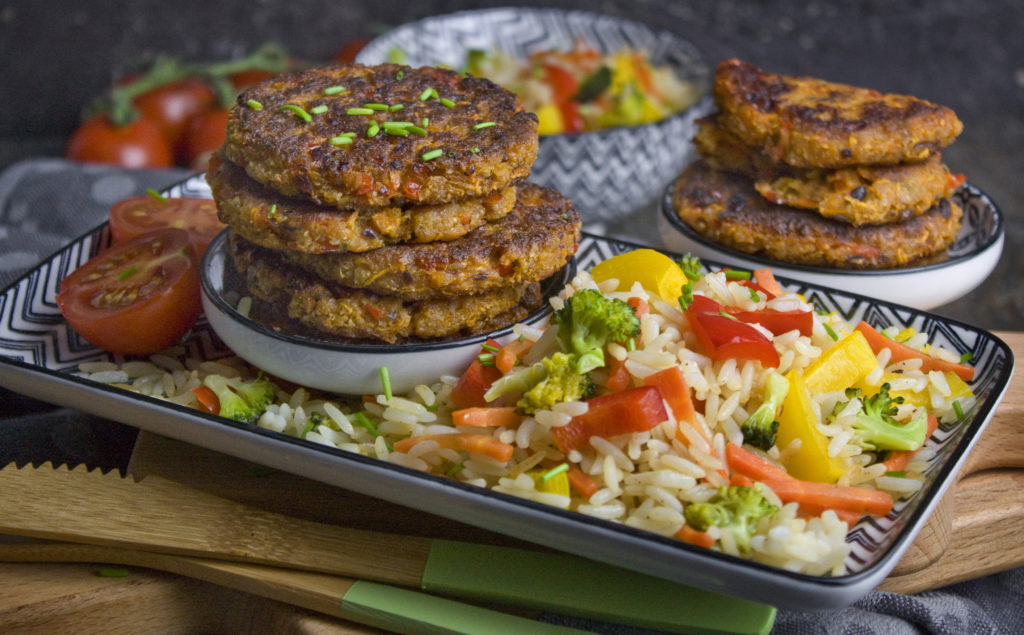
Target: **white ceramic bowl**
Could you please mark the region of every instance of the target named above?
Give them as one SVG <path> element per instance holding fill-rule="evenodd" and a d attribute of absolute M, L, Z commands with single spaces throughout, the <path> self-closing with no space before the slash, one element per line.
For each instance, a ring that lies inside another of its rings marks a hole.
<path fill-rule="evenodd" d="M 750 269 L 769 266 L 778 275 L 825 287 L 924 310 L 928 310 L 958 299 L 983 282 L 995 267 L 1002 252 L 1004 241 L 1004 227 L 1001 212 L 990 198 L 974 186 L 965 183 L 952 197 L 964 210 L 962 227 L 945 261 L 910 268 L 874 270 L 843 270 L 790 264 L 742 252 L 716 243 L 698 234 L 677 216 L 672 200 L 672 184 L 665 189 L 658 221 L 665 248 L 682 253 L 689 252 L 696 256 L 723 264 Z"/>
<path fill-rule="evenodd" d="M 393 47 L 402 49 L 410 66 L 445 65 L 454 68 L 462 67 L 469 49 L 500 50 L 523 59 L 537 50 L 568 50 L 576 39 L 603 53 L 613 53 L 627 46 L 646 51 L 653 63 L 672 67 L 681 80 L 691 81 L 706 94 L 694 107 L 659 122 L 583 133 L 542 136 L 530 180 L 554 188 L 569 197 L 587 225 L 619 218 L 639 209 L 655 207 L 662 188 L 676 176 L 696 154 L 690 139 L 696 134 L 695 120 L 711 110 L 711 100 L 706 95 L 710 75 L 708 67 L 693 44 L 668 31 L 658 31 L 640 23 L 595 13 L 545 8 L 502 8 L 467 11 L 427 18 L 398 27 L 370 41 L 357 57 L 358 62 L 369 64 L 384 63 Z"/>
<path fill-rule="evenodd" d="M 203 259 L 201 276 L 203 309 L 212 329 L 228 348 L 246 361 L 268 373 L 303 386 L 335 393 L 352 394 L 378 393 L 382 387 L 380 369 L 386 366 L 392 389 L 397 393 L 409 392 L 417 385 L 434 383 L 441 375 L 460 375 L 481 351 L 481 345 L 490 337 L 504 344 L 513 338 L 511 327 L 471 337 L 420 344 L 346 343 L 278 332 L 238 312 L 235 307 L 242 294 L 228 257 L 225 232 L 211 242 Z M 560 291 L 576 272 L 573 261 L 543 283 L 545 299 Z M 551 310 L 546 301 L 543 307 L 521 322 L 535 324 L 547 318 Z"/>

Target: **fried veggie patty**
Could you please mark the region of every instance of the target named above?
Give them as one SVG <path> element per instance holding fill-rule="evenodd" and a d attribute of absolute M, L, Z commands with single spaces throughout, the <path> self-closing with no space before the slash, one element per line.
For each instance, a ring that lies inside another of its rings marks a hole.
<path fill-rule="evenodd" d="M 797 169 L 772 161 L 757 150 L 743 145 L 741 141 L 717 123 L 717 117 L 711 116 L 700 121 L 694 141 L 700 155 L 714 168 L 742 173 L 754 178 L 754 188 L 770 201 L 816 211 L 821 215 L 855 225 L 875 225 L 905 220 L 926 212 L 942 199 L 947 198 L 962 181 L 962 177 L 952 175 L 938 154 L 920 162 L 895 165 L 864 165 L 835 169 Z"/>
<path fill-rule="evenodd" d="M 242 93 L 230 114 L 223 151 L 227 159 L 243 167 L 251 177 L 285 195 L 307 198 L 316 203 L 341 208 L 444 203 L 482 197 L 528 176 L 538 148 L 537 117 L 523 110 L 517 96 L 488 80 L 438 68 L 416 68 L 387 64 L 376 66 L 349 64 L 322 67 L 278 76 Z"/>
<path fill-rule="evenodd" d="M 813 212 L 770 203 L 754 189 L 749 178 L 742 175 L 713 169 L 705 161 L 697 161 L 687 168 L 673 185 L 673 206 L 680 219 L 702 236 L 736 250 L 789 263 L 847 269 L 879 269 L 903 267 L 945 252 L 953 242 L 961 226 L 962 209 L 948 199 L 943 199 L 926 212 L 909 220 L 876 226 L 855 227 L 846 223 L 824 218 Z"/>
<path fill-rule="evenodd" d="M 391 342 L 446 339 L 502 328 L 525 318 L 543 304 L 539 282 L 501 288 L 478 294 L 432 300 L 408 301 L 330 283 L 282 259 L 277 252 L 256 246 L 232 232 L 229 241 L 233 263 L 254 298 L 269 305 L 269 313 L 285 316 L 301 325 L 305 332 L 347 339 Z"/>
<path fill-rule="evenodd" d="M 813 78 L 768 73 L 748 63 L 731 59 L 720 62 L 711 91 L 720 110 L 719 123 L 747 145 L 756 148 L 772 159 L 799 168 L 836 168 L 864 164 L 895 164 L 920 161 L 936 154 L 962 132 L 962 124 L 950 108 L 907 95 L 889 94 Z"/>
<path fill-rule="evenodd" d="M 520 186 L 515 208 L 502 219 L 482 225 L 465 236 L 449 242 L 394 245 L 363 253 L 327 254 L 314 255 L 291 252 L 284 253 L 290 261 L 335 283 L 408 300 L 479 293 L 506 286 L 539 281 L 561 269 L 573 257 L 580 238 L 580 217 L 567 198 L 553 189 L 526 182 Z"/>
<path fill-rule="evenodd" d="M 438 205 L 396 206 L 343 210 L 321 206 L 306 200 L 284 196 L 250 178 L 241 168 L 217 155 L 211 160 L 206 177 L 216 200 L 219 218 L 246 239 L 263 247 L 308 253 L 361 252 L 397 243 L 423 243 L 454 240 L 486 222 L 500 219 L 513 208 L 516 198 L 516 186 L 511 186 L 479 198 Z"/>

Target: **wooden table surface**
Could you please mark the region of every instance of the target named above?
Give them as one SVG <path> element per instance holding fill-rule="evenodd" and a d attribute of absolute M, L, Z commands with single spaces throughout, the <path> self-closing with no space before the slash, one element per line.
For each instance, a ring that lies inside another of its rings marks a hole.
<path fill-rule="evenodd" d="M 190 578 L 142 568 L 131 568 L 128 577 L 99 577 L 96 564 L 0 563 L 0 630 L 19 633 L 90 632 L 204 633 L 251 632 L 328 633 L 376 633 L 374 629 L 284 603 Z M 1024 379 L 1018 371 L 1012 380 L 1004 400 L 964 466 L 959 482 L 946 496 L 892 575 L 879 588 L 883 590 L 911 593 L 1024 565 L 1024 543 L 1018 539 L 1024 528 Z M 283 474 L 278 496 L 271 495 L 280 511 L 330 522 L 317 498 L 289 495 L 296 487 L 316 490 L 328 486 Z M 173 456 L 176 442 L 152 438 L 140 467 L 145 472 L 167 476 L 181 460 Z M 439 527 L 431 516 L 409 511 L 394 529 L 415 529 L 431 524 L 429 532 L 443 537 L 449 528 L 455 533 L 466 527 L 443 519 Z M 225 479 L 211 479 L 209 473 L 187 485 L 212 489 L 238 500 L 268 496 L 265 482 L 258 492 L 230 491 Z M 360 495 L 345 494 L 362 503 L 362 520 L 373 524 L 394 510 Z M 1016 359 L 1024 359 L 1024 332 L 996 333 L 1011 346 Z M 178 449 L 195 454 L 190 460 L 224 460 L 208 451 L 188 446 Z"/>

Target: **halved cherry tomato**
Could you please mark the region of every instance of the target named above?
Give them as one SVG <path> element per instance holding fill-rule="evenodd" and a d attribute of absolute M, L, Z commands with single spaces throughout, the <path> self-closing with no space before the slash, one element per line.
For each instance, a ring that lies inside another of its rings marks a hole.
<path fill-rule="evenodd" d="M 125 243 L 116 244 L 91 259 L 60 282 L 57 304 L 68 324 L 90 343 L 107 351 L 129 355 L 150 354 L 172 345 L 192 327 L 201 312 L 198 257 L 188 232 L 180 229 L 166 228 L 142 235 Z"/>
<path fill-rule="evenodd" d="M 113 205 L 109 212 L 110 230 L 114 242 L 123 242 L 157 229 L 171 227 L 186 230 L 192 238 L 200 257 L 204 254 L 210 242 L 225 226 L 218 218 L 216 205 L 213 200 L 200 198 L 167 198 L 162 200 L 154 196 L 147 195 L 127 198 Z"/>
<path fill-rule="evenodd" d="M 164 84 L 145 92 L 134 99 L 133 103 L 144 118 L 156 124 L 171 148 L 177 151 L 183 139 L 188 121 L 192 116 L 211 107 L 215 102 L 215 95 L 208 85 L 198 77 L 187 77 L 180 80 Z"/>
<path fill-rule="evenodd" d="M 138 118 L 133 122 L 123 126 L 114 125 L 105 115 L 100 115 L 88 120 L 75 130 L 69 139 L 65 151 L 65 158 L 76 161 L 111 164 L 133 169 L 156 168 L 165 168 L 173 165 L 173 153 L 157 125 L 143 118 Z"/>
<path fill-rule="evenodd" d="M 685 315 L 704 352 L 713 359 L 722 360 L 731 358 L 760 361 L 765 368 L 776 367 L 780 364 L 780 358 L 771 341 L 755 328 L 730 316 L 723 314 L 721 305 L 714 300 L 702 295 L 695 295 Z"/>
<path fill-rule="evenodd" d="M 181 158 L 187 166 L 195 170 L 206 171 L 211 155 L 223 145 L 226 137 L 226 129 L 230 111 L 224 108 L 212 108 L 200 112 L 194 115 L 189 119 L 181 148 Z"/>

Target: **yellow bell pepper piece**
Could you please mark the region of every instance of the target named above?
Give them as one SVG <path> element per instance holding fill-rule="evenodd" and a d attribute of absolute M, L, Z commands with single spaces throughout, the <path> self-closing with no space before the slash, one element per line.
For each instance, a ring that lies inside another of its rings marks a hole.
<path fill-rule="evenodd" d="M 812 395 L 843 390 L 858 383 L 877 366 L 877 358 L 863 334 L 854 330 L 828 349 L 804 371 L 804 378 L 807 388 Z"/>
<path fill-rule="evenodd" d="M 542 480 L 542 476 L 550 470 L 531 470 L 526 473 L 534 480 L 538 491 L 556 494 L 567 497 L 571 497 L 570 486 L 567 471 L 563 471 L 556 474 L 546 480 Z"/>
<path fill-rule="evenodd" d="M 538 134 L 542 136 L 560 134 L 566 131 L 563 118 L 560 109 L 553 103 L 548 103 L 543 105 L 537 110 L 536 114 L 538 118 Z"/>
<path fill-rule="evenodd" d="M 778 418 L 779 423 L 776 444 L 781 449 L 785 449 L 794 439 L 800 439 L 801 443 L 800 449 L 789 456 L 784 464 L 790 474 L 801 480 L 829 483 L 835 483 L 845 470 L 840 459 L 828 456 L 828 438 L 817 429 L 818 418 L 812 406 L 810 394 L 803 374 L 795 369 L 786 374 L 790 385 Z"/>
<path fill-rule="evenodd" d="M 671 303 L 676 303 L 681 293 L 681 287 L 688 281 L 677 263 L 663 253 L 650 249 L 642 248 L 614 256 L 598 264 L 591 269 L 591 275 L 595 281 L 600 282 L 613 278 L 618 280 L 616 291 L 627 291 L 638 281 L 644 289 Z"/>

